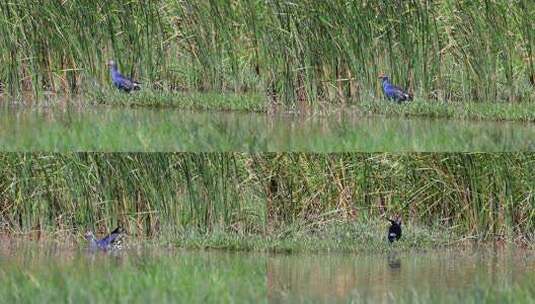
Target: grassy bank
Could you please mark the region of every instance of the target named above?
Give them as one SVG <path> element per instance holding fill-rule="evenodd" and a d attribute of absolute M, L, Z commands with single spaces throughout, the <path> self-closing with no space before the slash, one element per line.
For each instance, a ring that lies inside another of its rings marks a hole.
<path fill-rule="evenodd" d="M 43 104 L 50 105 L 65 104 L 83 107 L 95 105 L 160 108 L 173 108 L 185 110 L 228 111 L 244 111 L 266 113 L 280 112 L 286 113 L 287 108 L 280 104 L 270 104 L 264 94 L 256 93 L 182 92 L 146 90 L 132 94 L 125 94 L 114 89 L 107 88 L 98 91 L 90 92 L 77 96 L 66 95 L 50 96 L 37 103 L 27 96 L 13 99 L 9 97 L 0 98 L 0 102 L 31 105 L 36 104 Z M 400 105 L 386 100 L 369 98 L 371 99 L 361 101 L 341 104 L 337 103 L 320 102 L 305 108 L 297 109 L 291 113 L 297 112 L 304 115 L 310 114 L 319 115 L 347 111 L 354 112 L 362 115 L 373 114 L 384 115 L 388 117 L 413 117 L 492 121 L 506 121 L 535 122 L 535 103 L 529 102 L 518 103 L 498 102 L 452 102 L 420 99 Z"/>
<path fill-rule="evenodd" d="M 440 118 L 468 120 L 508 121 L 535 122 L 535 103 L 477 103 L 471 102 L 457 103 L 433 101 L 424 101 L 419 100 L 401 105 L 395 104 L 388 102 L 379 102 L 375 101 L 365 102 L 361 102 L 354 106 L 357 112 L 379 114 L 389 116 L 419 117 Z"/>
<path fill-rule="evenodd" d="M 348 109 L 357 113 L 384 115 L 390 117 L 419 117 L 476 120 L 535 122 L 535 103 L 479 102 L 444 102 L 433 100 L 418 100 L 400 105 L 392 102 L 380 99 L 363 101 L 346 104 L 338 104 L 319 103 L 311 106 L 305 110 L 317 114 L 334 112 Z M 285 110 L 283 106 L 270 105 L 262 94 L 241 94 L 161 92 L 149 91 L 127 95 L 120 92 L 107 90 L 85 95 L 80 100 L 81 104 L 91 103 L 96 104 L 127 106 L 172 107 L 183 109 L 208 110 L 228 110 L 266 112 L 278 109 Z"/>
<path fill-rule="evenodd" d="M 534 160 L 532 154 L 298 154 L 239 154 L 227 153 L 207 154 L 167 153 L 133 154 L 80 153 L 60 154 L 0 154 L 0 184 L 5 191 L 0 194 L 1 228 L 7 234 L 25 234 L 35 238 L 65 231 L 78 236 L 88 227 L 102 233 L 121 223 L 135 238 L 165 238 L 176 243 L 183 237 L 185 244 L 196 244 L 198 237 L 187 238 L 189 233 L 207 236 L 207 244 L 199 247 L 218 247 L 217 233 L 221 232 L 223 247 L 231 247 L 245 240 L 245 247 L 261 246 L 279 251 L 287 247 L 309 246 L 300 242 L 310 237 L 311 249 L 335 247 L 342 249 L 354 246 L 355 239 L 367 247 L 382 239 L 385 228 L 382 217 L 400 214 L 409 228 L 406 247 L 442 244 L 465 238 L 481 241 L 503 241 L 529 245 L 534 237 L 533 181 L 531 170 Z M 252 236 L 252 245 L 247 244 L 248 236 Z M 436 238 L 436 231 L 443 233 Z"/>
<path fill-rule="evenodd" d="M 323 102 L 346 102 L 367 100 L 381 96 L 377 74 L 384 70 L 400 85 L 411 88 L 418 98 L 445 101 L 516 102 L 534 99 L 535 69 L 534 57 L 535 39 L 532 17 L 535 13 L 534 1 L 483 1 L 461 2 L 448 0 L 432 3 L 423 1 L 394 3 L 386 2 L 325 2 L 252 1 L 230 0 L 195 3 L 160 0 L 147 3 L 112 1 L 88 4 L 83 1 L 37 5 L 34 1 L 27 0 L 0 4 L 0 60 L 6 63 L 0 70 L 0 80 L 5 91 L 12 95 L 31 90 L 38 96 L 43 91 L 68 92 L 93 92 L 109 82 L 105 61 L 115 57 L 124 73 L 142 80 L 145 86 L 161 90 L 232 92 L 263 94 L 269 100 L 295 109 L 311 106 Z"/>
<path fill-rule="evenodd" d="M 241 111 L 267 112 L 267 104 L 264 96 L 257 94 L 210 93 L 187 93 L 164 91 L 166 92 L 148 91 L 144 91 L 134 94 L 129 95 L 115 90 L 105 90 L 84 95 L 79 98 L 79 105 L 85 105 L 90 104 L 116 106 L 144 107 L 157 108 L 173 108 L 195 110 Z"/>
<path fill-rule="evenodd" d="M 347 253 L 387 253 L 393 250 L 400 251 L 412 251 L 431 250 L 439 248 L 462 248 L 476 244 L 473 238 L 455 234 L 449 230 L 419 226 L 412 224 L 404 225 L 404 231 L 403 240 L 391 247 L 386 238 L 386 232 L 389 226 L 386 220 L 371 220 L 363 218 L 348 222 L 343 221 L 327 223 L 321 222 L 293 225 L 280 230 L 274 231 L 267 235 L 243 235 L 218 232 L 207 235 L 192 233 L 176 236 L 171 236 L 168 241 L 160 240 L 166 244 L 188 249 L 211 249 L 279 253 L 324 253 L 328 252 Z M 479 243 L 484 248 L 491 243 Z M 514 247 L 519 244 L 507 244 Z"/>

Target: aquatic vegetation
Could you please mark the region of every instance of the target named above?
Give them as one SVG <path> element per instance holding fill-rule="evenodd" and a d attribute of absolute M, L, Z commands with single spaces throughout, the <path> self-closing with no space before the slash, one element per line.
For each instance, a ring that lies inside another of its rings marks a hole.
<path fill-rule="evenodd" d="M 161 99 L 144 98 L 144 90 L 133 94 L 116 93 L 118 99 L 127 106 L 67 106 L 16 108 L 0 107 L 0 151 L 102 151 L 159 152 L 163 151 L 206 152 L 276 152 L 281 151 L 304 152 L 371 152 L 375 151 L 394 152 L 406 151 L 411 152 L 458 152 L 479 151 L 494 152 L 535 150 L 535 129 L 531 123 L 455 120 L 410 117 L 415 112 L 420 113 L 419 102 L 404 105 L 402 110 L 396 109 L 395 105 L 382 107 L 370 105 L 369 110 L 360 113 L 353 109 L 331 111 L 327 109 L 324 114 L 295 115 L 284 113 L 269 114 L 240 111 L 209 111 L 179 110 L 165 107 L 156 109 L 136 106 L 140 104 L 150 104 Z M 179 101 L 184 106 L 193 108 L 238 107 L 230 96 L 225 104 L 218 98 L 186 96 Z M 443 112 L 440 108 L 432 115 L 462 115 L 459 111 Z M 394 113 L 392 117 L 369 115 L 383 110 Z M 526 111 L 522 110 L 514 114 L 523 119 Z M 256 102 L 251 102 L 251 110 L 260 105 Z M 529 115 L 535 115 L 535 110 Z"/>
<path fill-rule="evenodd" d="M 73 302 L 96 303 L 145 303 L 149 302 L 170 303 L 181 301 L 192 303 L 227 303 L 244 302 L 267 303 L 265 282 L 266 258 L 261 255 L 235 255 L 222 253 L 198 252 L 193 253 L 153 249 L 116 256 L 104 255 L 87 256 L 75 251 L 65 251 L 60 255 L 46 254 L 37 248 L 17 251 L 15 256 L 5 256 L 1 253 L 0 266 L 2 275 L 0 279 L 0 297 L 6 302 L 29 303 L 62 303 Z"/>
<path fill-rule="evenodd" d="M 142 303 L 151 302 L 161 303 L 183 301 L 190 303 L 224 303 L 247 302 L 261 303 L 288 302 L 346 302 L 359 303 L 380 302 L 385 299 L 395 299 L 396 303 L 432 302 L 437 303 L 465 302 L 506 303 L 531 303 L 535 293 L 532 282 L 535 277 L 530 270 L 533 266 L 533 254 L 527 251 L 491 250 L 483 248 L 472 250 L 434 250 L 409 252 L 405 253 L 394 250 L 384 254 L 266 254 L 212 250 L 178 250 L 153 246 L 125 252 L 119 256 L 101 255 L 85 255 L 76 250 L 69 249 L 57 250 L 57 246 L 38 246 L 31 241 L 12 248 L 0 248 L 0 297 L 7 302 L 40 303 L 44 301 L 58 303 L 78 301 L 95 303 L 114 302 Z"/>
<path fill-rule="evenodd" d="M 534 2 L 529 0 L 514 1 L 426 2 L 371 2 L 263 1 L 224 0 L 198 3 L 162 0 L 147 3 L 130 2 L 126 5 L 111 1 L 91 4 L 79 1 L 39 4 L 30 0 L 0 4 L 0 60 L 6 63 L 0 70 L 0 79 L 9 95 L 32 89 L 38 96 L 42 91 L 65 92 L 88 92 L 107 87 L 109 82 L 104 64 L 108 58 L 116 58 L 128 73 L 138 75 L 147 88 L 163 90 L 261 93 L 271 103 L 298 109 L 322 103 L 353 103 L 379 97 L 381 88 L 375 79 L 379 71 L 388 71 L 394 81 L 414 91 L 416 99 L 463 102 L 478 101 L 492 103 L 534 101 L 535 67 Z"/>
<path fill-rule="evenodd" d="M 403 238 L 398 242 L 402 248 L 454 244 L 463 240 L 496 241 L 526 245 L 532 244 L 534 226 L 532 164 L 535 160 L 533 154 L 425 153 L 408 155 L 383 153 L 335 154 L 276 153 L 254 154 L 226 153 L 118 153 L 10 154 L 0 154 L 0 186 L 6 190 L 0 193 L 3 227 L 7 234 L 25 234 L 39 236 L 53 235 L 56 230 L 76 232 L 81 227 L 92 227 L 105 232 L 119 221 L 133 238 L 154 238 L 169 243 L 206 247 L 240 247 L 251 239 L 250 247 L 278 250 L 303 246 L 321 249 L 337 248 L 347 250 L 386 250 L 384 214 L 400 214 L 405 220 Z"/>

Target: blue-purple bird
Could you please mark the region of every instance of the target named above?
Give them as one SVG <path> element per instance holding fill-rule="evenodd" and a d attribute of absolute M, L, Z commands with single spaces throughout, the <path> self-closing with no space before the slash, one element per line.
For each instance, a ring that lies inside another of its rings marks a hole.
<path fill-rule="evenodd" d="M 409 93 L 397 86 L 393 85 L 390 81 L 389 77 L 381 73 L 378 78 L 382 80 L 382 82 L 383 92 L 387 98 L 394 101 L 398 103 L 400 103 L 404 101 L 409 101 L 413 99 L 413 95 Z"/>
<path fill-rule="evenodd" d="M 107 64 L 110 70 L 111 78 L 113 83 L 117 88 L 126 92 L 129 92 L 133 90 L 140 90 L 141 88 L 141 83 L 134 80 L 130 78 L 126 77 L 119 72 L 116 61 L 110 60 Z"/>
<path fill-rule="evenodd" d="M 99 240 L 95 238 L 95 236 L 92 231 L 86 231 L 85 236 L 89 243 L 89 250 L 93 252 L 100 250 L 103 251 L 112 251 L 121 250 L 123 246 L 123 242 L 125 233 L 124 229 L 122 227 L 118 227 L 109 234 L 109 235 Z"/>

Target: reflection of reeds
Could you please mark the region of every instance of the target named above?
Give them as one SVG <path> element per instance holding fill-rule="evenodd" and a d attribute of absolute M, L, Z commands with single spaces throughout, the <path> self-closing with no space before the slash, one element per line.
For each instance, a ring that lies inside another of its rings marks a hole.
<path fill-rule="evenodd" d="M 412 302 L 413 296 L 428 298 L 430 292 L 438 298 L 453 297 L 451 290 L 458 290 L 469 298 L 473 291 L 469 289 L 476 285 L 479 292 L 485 289 L 485 295 L 491 299 L 498 294 L 505 292 L 513 294 L 516 289 L 523 290 L 519 298 L 523 298 L 535 290 L 528 288 L 530 280 L 534 274 L 528 270 L 534 265 L 533 258 L 529 251 L 491 250 L 484 250 L 464 252 L 446 250 L 441 252 L 433 251 L 426 253 L 418 253 L 395 255 L 367 255 L 363 254 L 349 255 L 281 255 L 269 257 L 267 275 L 268 294 L 273 302 L 291 302 L 296 299 L 325 299 L 331 302 L 348 302 L 348 298 L 355 302 Z"/>
<path fill-rule="evenodd" d="M 315 235 L 338 223 L 356 223 L 346 234 L 361 233 L 357 237 L 365 242 L 374 243 L 375 235 L 368 235 L 370 228 L 365 226 L 384 215 L 401 214 L 407 224 L 413 223 L 429 227 L 448 227 L 450 232 L 476 239 L 528 240 L 533 238 L 534 223 L 533 198 L 535 184 L 530 170 L 535 159 L 532 154 L 331 154 L 257 154 L 249 155 L 228 153 L 214 154 L 83 154 L 0 154 L 0 184 L 4 190 L 0 195 L 1 220 L 5 229 L 16 232 L 49 230 L 64 233 L 93 225 L 103 229 L 123 222 L 128 231 L 149 236 L 160 231 L 179 233 L 192 229 L 198 232 L 224 231 L 242 234 L 274 234 L 280 237 L 297 233 Z"/>
<path fill-rule="evenodd" d="M 433 99 L 462 100 L 524 100 L 532 97 L 528 81 L 535 82 L 535 29 L 532 21 L 535 9 L 532 1 L 483 1 L 430 3 L 425 1 L 365 1 L 348 3 L 337 1 L 252 1 L 234 0 L 212 1 L 175 1 L 163 0 L 124 4 L 114 1 L 95 3 L 76 1 L 43 4 L 28 0 L 0 3 L 0 60 L 5 63 L 0 70 L 0 79 L 12 93 L 22 89 L 70 91 L 93 89 L 107 77 L 104 62 L 111 57 L 118 59 L 126 75 L 137 74 L 154 88 L 207 90 L 242 92 L 249 91 L 268 92 L 272 99 L 296 107 L 314 103 L 317 99 L 365 100 L 380 93 L 376 75 L 381 71 L 389 72 L 401 85 L 414 89 L 417 96 Z"/>

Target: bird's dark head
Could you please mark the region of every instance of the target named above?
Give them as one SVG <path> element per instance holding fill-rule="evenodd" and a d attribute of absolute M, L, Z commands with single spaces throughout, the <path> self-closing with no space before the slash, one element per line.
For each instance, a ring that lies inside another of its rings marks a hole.
<path fill-rule="evenodd" d="M 400 226 L 401 226 L 402 222 L 401 216 L 395 216 L 397 217 L 393 217 L 395 218 L 393 219 L 388 218 L 388 220 L 389 222 L 390 220 L 391 224 L 396 224 Z"/>
<path fill-rule="evenodd" d="M 388 81 L 389 79 L 389 78 L 386 74 L 382 73 L 380 73 L 378 78 L 382 80 L 383 81 Z"/>
<path fill-rule="evenodd" d="M 109 60 L 107 63 L 107 65 L 108 67 L 113 69 L 117 69 L 117 63 L 113 60 Z"/>

